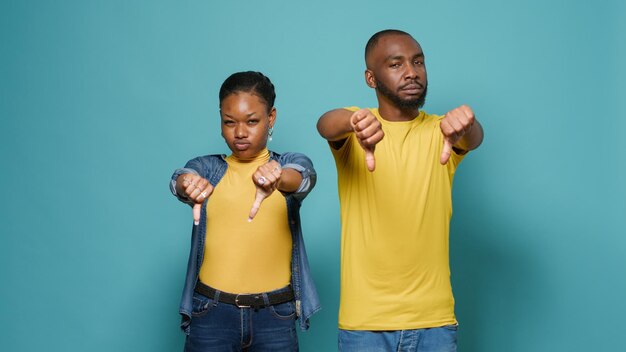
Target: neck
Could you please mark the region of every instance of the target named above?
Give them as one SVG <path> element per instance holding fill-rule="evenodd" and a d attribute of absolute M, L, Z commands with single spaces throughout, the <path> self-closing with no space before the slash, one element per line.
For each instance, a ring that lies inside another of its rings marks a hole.
<path fill-rule="evenodd" d="M 383 98 L 379 97 L 378 101 L 379 103 L 379 112 L 382 118 L 388 121 L 410 121 L 419 115 L 419 107 L 413 108 L 402 108 L 394 105 L 387 101 Z"/>
<path fill-rule="evenodd" d="M 253 161 L 261 160 L 269 158 L 269 149 L 265 148 L 262 150 L 257 154 L 253 156 L 249 157 L 244 157 L 238 156 L 233 153 L 229 156 L 232 160 L 237 162 L 244 163 L 255 162 Z"/>

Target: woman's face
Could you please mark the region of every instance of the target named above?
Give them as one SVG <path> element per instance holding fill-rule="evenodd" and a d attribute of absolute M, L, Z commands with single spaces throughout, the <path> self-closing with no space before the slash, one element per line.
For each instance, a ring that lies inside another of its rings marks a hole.
<path fill-rule="evenodd" d="M 256 95 L 246 92 L 236 92 L 229 95 L 222 100 L 220 110 L 222 135 L 227 145 L 235 156 L 242 159 L 251 159 L 256 156 L 266 147 L 269 129 L 274 123 L 276 115 L 276 109 L 272 107 L 271 112 L 267 113 L 267 106 L 263 99 Z"/>

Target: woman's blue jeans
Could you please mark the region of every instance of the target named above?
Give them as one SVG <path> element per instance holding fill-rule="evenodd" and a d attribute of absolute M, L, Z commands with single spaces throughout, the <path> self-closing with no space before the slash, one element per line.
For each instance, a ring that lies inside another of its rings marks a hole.
<path fill-rule="evenodd" d="M 298 342 L 295 327 L 296 313 L 294 301 L 258 309 L 250 308 L 240 308 L 236 306 L 216 301 L 214 297 L 210 298 L 194 292 L 192 317 L 189 334 L 186 339 L 184 352 L 248 351 L 252 352 L 277 351 L 298 351 Z M 273 291 L 279 292 L 288 288 Z M 264 296 L 267 304 L 267 295 Z"/>

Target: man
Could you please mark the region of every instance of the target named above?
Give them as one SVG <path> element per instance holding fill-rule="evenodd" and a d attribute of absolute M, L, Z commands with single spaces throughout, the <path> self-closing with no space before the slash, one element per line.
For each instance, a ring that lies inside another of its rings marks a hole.
<path fill-rule="evenodd" d="M 478 147 L 483 139 L 483 131 L 470 107 L 463 105 L 450 111 L 443 116 L 431 115 L 420 110 L 425 101 L 428 84 L 423 52 L 418 42 L 407 33 L 396 30 L 386 30 L 374 34 L 367 43 L 365 53 L 366 66 L 365 79 L 368 86 L 375 89 L 379 107 L 375 109 L 344 108 L 326 112 L 317 123 L 318 131 L 329 143 L 336 162 L 342 225 L 341 292 L 339 318 L 339 347 L 342 351 L 456 351 L 457 322 L 454 313 L 454 301 L 450 281 L 449 256 L 449 224 L 452 211 L 451 197 L 453 176 L 458 165 L 467 152 Z"/>

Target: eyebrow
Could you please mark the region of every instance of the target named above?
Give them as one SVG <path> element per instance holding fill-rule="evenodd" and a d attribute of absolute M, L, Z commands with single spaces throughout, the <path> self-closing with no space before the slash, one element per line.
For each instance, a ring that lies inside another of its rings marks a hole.
<path fill-rule="evenodd" d="M 256 112 L 252 112 L 248 114 L 247 113 L 246 117 L 249 118 L 256 114 Z M 234 117 L 228 114 L 224 113 L 224 116 L 231 118 L 232 118 Z"/>
<path fill-rule="evenodd" d="M 404 59 L 404 56 L 400 55 L 390 55 L 385 58 L 385 61 L 400 60 Z M 411 57 L 414 58 L 423 58 L 424 56 L 423 52 L 421 52 Z"/>

